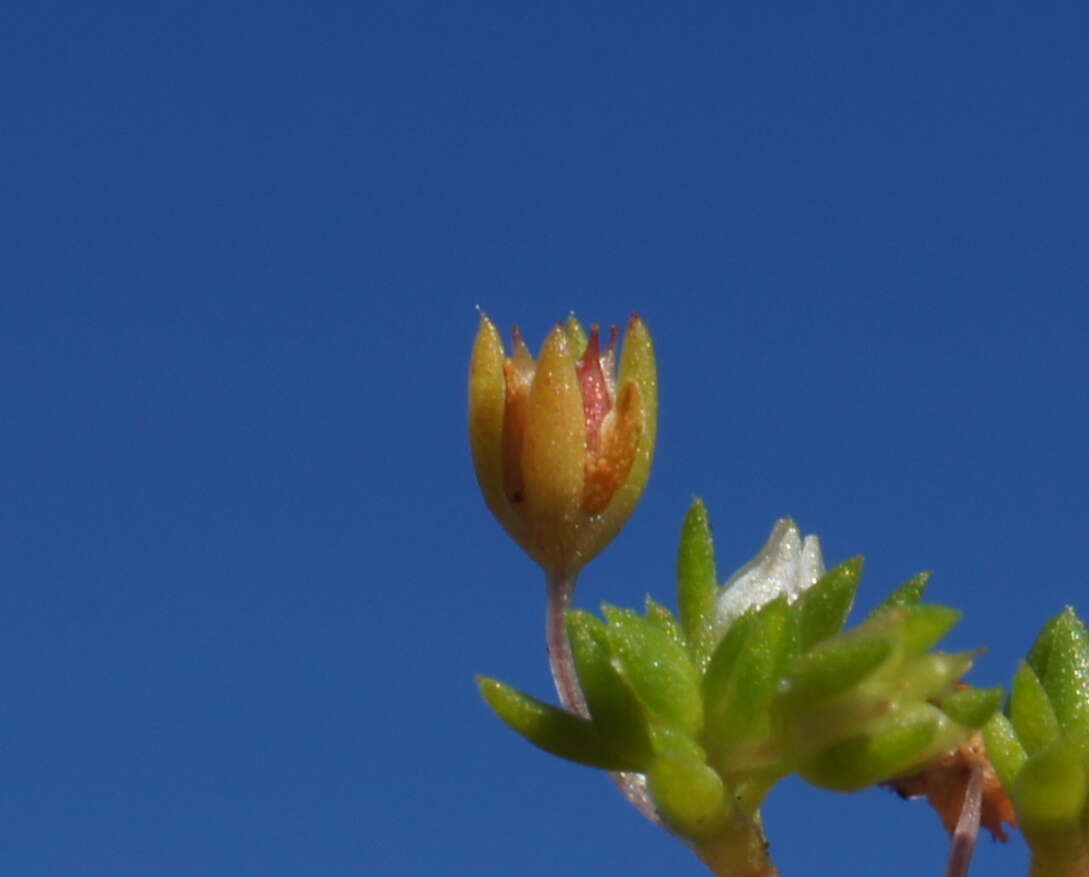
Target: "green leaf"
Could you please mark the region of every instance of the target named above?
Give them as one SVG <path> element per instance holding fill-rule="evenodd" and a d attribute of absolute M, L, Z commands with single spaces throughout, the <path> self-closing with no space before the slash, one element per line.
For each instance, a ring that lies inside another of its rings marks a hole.
<path fill-rule="evenodd" d="M 728 676 L 709 685 L 706 678 L 703 687 L 706 715 L 706 738 L 719 754 L 737 744 L 766 734 L 770 726 L 770 705 L 782 672 L 789 610 L 785 597 L 780 597 L 757 610 L 748 625 L 744 645 Z"/>
<path fill-rule="evenodd" d="M 928 700 L 946 694 L 957 681 L 971 668 L 974 658 L 974 653 L 926 653 L 897 667 L 893 695 L 897 701 Z"/>
<path fill-rule="evenodd" d="M 901 717 L 888 728 L 878 733 L 852 738 L 830 746 L 809 762 L 803 765 L 799 771 L 806 780 L 820 787 L 842 791 L 856 791 L 905 773 L 918 765 L 928 754 L 938 734 L 941 724 L 940 714 L 935 709 L 924 704 L 916 704 L 909 714 Z"/>
<path fill-rule="evenodd" d="M 1089 751 L 1089 634 L 1070 606 L 1048 623 L 1029 656 L 1029 661 L 1047 692 L 1056 716 L 1064 734 L 1076 740 L 1084 751 Z"/>
<path fill-rule="evenodd" d="M 983 727 L 982 732 L 987 753 L 1003 785 L 1007 790 L 1011 789 L 1028 756 L 1007 716 L 999 712 L 993 715 Z"/>
<path fill-rule="evenodd" d="M 690 736 L 667 725 L 658 724 L 651 727 L 650 731 L 655 753 L 659 755 L 668 755 L 705 762 L 707 758 L 706 752 L 700 744 Z"/>
<path fill-rule="evenodd" d="M 713 696 L 714 692 L 726 686 L 747 641 L 758 610 L 751 610 L 734 620 L 719 642 L 710 658 L 704 673 L 702 687 L 705 700 Z"/>
<path fill-rule="evenodd" d="M 714 610 L 717 585 L 713 540 L 708 513 L 703 502 L 695 498 L 684 520 L 677 561 L 678 603 L 681 620 L 690 652 L 696 667 L 703 669 L 714 647 L 713 630 Z"/>
<path fill-rule="evenodd" d="M 1057 743 L 1027 761 L 1014 784 L 1013 796 L 1016 804 L 1020 825 L 1035 852 L 1038 845 L 1048 845 L 1058 840 L 1057 835 L 1080 836 L 1089 789 L 1084 758 L 1075 741 L 1066 740 Z"/>
<path fill-rule="evenodd" d="M 677 833 L 690 838 L 697 838 L 716 831 L 727 817 L 727 800 L 722 781 L 716 772 L 701 761 L 668 756 L 656 759 L 647 777 L 650 794 L 667 825 Z"/>
<path fill-rule="evenodd" d="M 685 636 L 680 624 L 676 618 L 667 607 L 659 603 L 649 596 L 645 599 L 646 611 L 646 618 L 665 633 L 682 649 L 686 648 Z"/>
<path fill-rule="evenodd" d="M 973 729 L 982 728 L 1001 707 L 1004 697 L 1003 687 L 998 687 L 983 689 L 972 687 L 955 690 L 944 696 L 940 703 L 941 708 L 952 720 L 965 727 Z"/>
<path fill-rule="evenodd" d="M 644 711 L 635 694 L 612 663 L 606 625 L 592 614 L 579 610 L 567 612 L 567 628 L 579 680 L 594 726 L 611 747 L 638 770 L 645 770 L 653 756 L 654 752 Z"/>
<path fill-rule="evenodd" d="M 806 710 L 848 690 L 877 670 L 893 651 L 893 641 L 887 636 L 862 634 L 857 631 L 828 640 L 796 659 L 787 672 L 780 686 L 780 699 L 794 711 Z"/>
<path fill-rule="evenodd" d="M 871 617 L 881 612 L 900 607 L 916 605 L 921 599 L 931 576 L 931 572 L 921 572 L 895 590 L 880 604 L 876 607 Z"/>
<path fill-rule="evenodd" d="M 905 656 L 910 657 L 924 654 L 940 641 L 961 619 L 963 613 L 954 609 L 934 604 L 918 604 L 902 610 L 905 614 L 898 630 Z"/>
<path fill-rule="evenodd" d="M 815 645 L 839 632 L 845 623 L 853 602 L 859 583 L 863 566 L 863 557 L 857 556 L 840 564 L 828 572 L 811 587 L 802 594 L 796 602 L 793 611 L 798 615 L 798 649 L 803 653 Z"/>
<path fill-rule="evenodd" d="M 635 612 L 606 606 L 605 611 L 610 623 L 607 630 L 611 651 L 622 664 L 624 675 L 645 707 L 662 720 L 693 736 L 699 733 L 704 718 L 699 686 L 699 676 L 684 650 L 657 626 Z"/>
<path fill-rule="evenodd" d="M 590 722 L 523 693 L 497 680 L 479 677 L 478 685 L 484 698 L 500 718 L 510 727 L 538 747 L 554 755 L 589 766 L 612 771 L 639 770 L 637 766 L 612 749 Z"/>
<path fill-rule="evenodd" d="M 1061 733 L 1058 721 L 1046 692 L 1037 675 L 1027 663 L 1022 662 L 1013 682 L 1009 708 L 1010 720 L 1022 744 L 1029 755 L 1035 755 L 1046 749 L 1058 739 Z"/>
<path fill-rule="evenodd" d="M 1032 646 L 1026 660 L 1038 678 L 1042 680 L 1046 675 L 1048 661 L 1054 636 L 1057 630 L 1062 613 L 1047 621 Z"/>

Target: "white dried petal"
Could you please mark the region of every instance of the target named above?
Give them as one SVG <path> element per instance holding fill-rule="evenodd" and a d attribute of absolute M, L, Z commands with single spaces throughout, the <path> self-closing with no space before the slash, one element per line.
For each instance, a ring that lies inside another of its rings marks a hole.
<path fill-rule="evenodd" d="M 758 554 L 729 578 L 719 591 L 716 599 L 715 626 L 717 635 L 721 636 L 735 619 L 750 610 L 760 607 L 784 594 L 791 603 L 824 574 L 824 568 L 819 541 L 816 536 L 808 536 L 803 540 L 793 519 L 783 518 L 776 523 L 767 542 Z"/>

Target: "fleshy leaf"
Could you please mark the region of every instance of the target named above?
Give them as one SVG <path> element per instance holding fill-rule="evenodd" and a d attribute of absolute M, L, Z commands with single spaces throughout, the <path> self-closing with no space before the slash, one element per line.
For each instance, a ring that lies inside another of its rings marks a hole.
<path fill-rule="evenodd" d="M 925 571 L 919 573 L 895 590 L 878 605 L 873 614 L 895 608 L 914 605 L 920 602 L 931 576 L 931 572 Z"/>
<path fill-rule="evenodd" d="M 647 620 L 664 632 L 670 639 L 683 649 L 686 645 L 685 637 L 680 623 L 670 610 L 665 606 L 648 596 L 645 602 Z"/>
<path fill-rule="evenodd" d="M 929 753 L 942 725 L 940 713 L 935 709 L 924 704 L 918 704 L 906 714 L 899 717 L 885 730 L 862 737 L 856 737 L 828 747 L 799 771 L 804 777 L 820 787 L 843 791 L 855 791 L 907 772 L 920 763 Z"/>
<path fill-rule="evenodd" d="M 1037 856 L 1046 851 L 1037 848 L 1063 844 L 1061 836 L 1065 834 L 1076 836 L 1080 834 L 1089 788 L 1087 781 L 1085 761 L 1077 744 L 1072 741 L 1062 741 L 1028 760 L 1014 785 L 1014 797 L 1021 826 Z"/>
<path fill-rule="evenodd" d="M 702 501 L 695 499 L 685 518 L 677 560 L 678 602 L 681 619 L 692 658 L 697 667 L 704 668 L 713 648 L 714 605 L 717 588 L 714 548 L 708 513 Z"/>
<path fill-rule="evenodd" d="M 495 679 L 479 678 L 478 682 L 482 695 L 499 717 L 510 727 L 538 747 L 554 755 L 592 767 L 613 771 L 636 770 L 640 767 L 612 749 L 590 722 L 523 693 Z"/>
<path fill-rule="evenodd" d="M 594 725 L 608 744 L 639 770 L 646 770 L 654 753 L 644 712 L 635 694 L 612 664 L 606 625 L 592 614 L 579 610 L 567 613 L 567 626 L 580 684 Z"/>
<path fill-rule="evenodd" d="M 801 652 L 808 651 L 811 647 L 837 633 L 841 630 L 849 614 L 860 579 L 863 566 L 863 557 L 857 556 L 840 564 L 826 573 L 798 598 L 794 611 L 798 616 L 798 647 Z"/>
<path fill-rule="evenodd" d="M 1061 733 L 1058 721 L 1042 683 L 1029 665 L 1023 662 L 1014 678 L 1009 707 L 1010 720 L 1022 744 L 1029 755 L 1035 755 L 1047 748 L 1057 740 Z"/>
<path fill-rule="evenodd" d="M 659 755 L 667 755 L 701 761 L 707 761 L 706 752 L 700 744 L 690 736 L 672 727 L 662 724 L 657 724 L 651 728 L 650 733 L 655 753 Z"/>
<path fill-rule="evenodd" d="M 1002 712 L 996 712 L 981 729 L 988 756 L 1000 779 L 1007 790 L 1011 789 L 1014 781 L 1024 765 L 1028 756 L 1009 719 Z"/>
<path fill-rule="evenodd" d="M 753 613 L 742 648 L 744 659 L 735 662 L 728 676 L 704 687 L 706 717 L 706 737 L 719 752 L 766 732 L 770 722 L 770 704 L 782 671 L 789 609 L 785 597 L 780 597 Z"/>
<path fill-rule="evenodd" d="M 939 697 L 948 691 L 971 668 L 974 658 L 974 653 L 945 653 L 935 652 L 925 654 L 903 665 L 897 672 L 896 694 L 899 699 L 908 700 L 927 700 Z"/>
<path fill-rule="evenodd" d="M 1044 643 L 1044 649 L 1030 651 L 1029 663 L 1035 670 L 1048 694 L 1057 719 L 1065 735 L 1075 739 L 1084 751 L 1089 752 L 1089 634 L 1070 606 L 1047 624 L 1037 644 Z"/>
<path fill-rule="evenodd" d="M 686 837 L 698 838 L 718 828 L 727 815 L 727 801 L 722 781 L 716 772 L 701 761 L 670 756 L 657 758 L 648 775 L 649 790 L 663 819 L 673 830 Z"/>
<path fill-rule="evenodd" d="M 881 635 L 867 635 L 855 632 L 829 641 L 801 656 L 793 663 L 780 686 L 780 699 L 794 709 L 807 709 L 851 688 L 878 668 L 892 654 L 894 643 L 889 637 Z"/>
<path fill-rule="evenodd" d="M 698 734 L 703 722 L 702 702 L 700 697 L 698 673 L 689 660 L 686 652 L 657 626 L 633 611 L 604 607 L 610 623 L 607 629 L 612 652 L 622 664 L 625 677 L 647 709 L 661 719 L 692 735 Z"/>
<path fill-rule="evenodd" d="M 905 655 L 910 657 L 924 654 L 941 640 L 959 621 L 963 615 L 960 611 L 942 606 L 930 604 L 918 604 L 902 610 L 904 614 L 900 635 Z"/>
<path fill-rule="evenodd" d="M 974 729 L 982 728 L 1001 707 L 1005 692 L 1000 686 L 986 689 L 971 687 L 964 688 L 953 691 L 943 697 L 940 703 L 941 709 L 954 721 L 963 726 Z"/>

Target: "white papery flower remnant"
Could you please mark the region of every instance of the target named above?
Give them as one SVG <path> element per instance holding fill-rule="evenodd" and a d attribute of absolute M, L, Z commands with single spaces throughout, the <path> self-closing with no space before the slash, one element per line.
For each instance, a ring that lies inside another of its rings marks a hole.
<path fill-rule="evenodd" d="M 792 518 L 784 518 L 777 521 L 766 544 L 754 558 L 735 572 L 718 591 L 715 608 L 715 634 L 720 638 L 736 618 L 785 594 L 790 604 L 824 575 L 825 570 L 818 537 L 813 535 L 803 537 Z"/>

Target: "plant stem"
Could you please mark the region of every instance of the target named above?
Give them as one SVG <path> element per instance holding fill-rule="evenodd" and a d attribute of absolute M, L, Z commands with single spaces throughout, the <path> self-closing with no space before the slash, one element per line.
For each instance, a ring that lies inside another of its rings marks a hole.
<path fill-rule="evenodd" d="M 758 822 L 738 814 L 736 821 L 724 830 L 697 842 L 695 846 L 696 854 L 717 877 L 779 877 L 779 873 L 768 856 L 767 844 Z"/>
<path fill-rule="evenodd" d="M 972 768 L 966 789 L 960 815 L 954 831 L 946 871 L 946 877 L 967 877 L 980 826 L 983 782 L 983 769 L 977 765 Z"/>
<path fill-rule="evenodd" d="M 567 576 L 548 573 L 547 581 L 546 639 L 554 684 L 561 703 L 566 710 L 582 717 L 589 718 L 589 712 L 578 680 L 565 621 L 566 612 L 570 608 L 577 578 L 574 574 Z M 609 775 L 628 801 L 655 825 L 661 823 L 647 791 L 645 778 L 642 774 L 626 772 L 614 772 Z"/>

